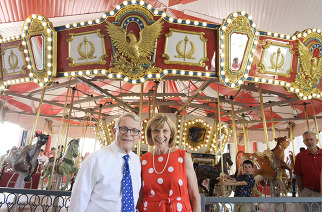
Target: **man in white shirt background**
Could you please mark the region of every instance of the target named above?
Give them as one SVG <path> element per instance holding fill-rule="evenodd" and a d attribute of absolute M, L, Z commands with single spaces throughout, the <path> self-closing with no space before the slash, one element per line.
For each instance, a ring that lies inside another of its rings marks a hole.
<path fill-rule="evenodd" d="M 39 158 L 38 156 L 39 166 L 38 170 L 40 173 L 42 169 L 44 164 L 48 159 L 49 158 L 45 155 L 44 154 L 44 150 L 42 149 L 40 149 Z"/>
<path fill-rule="evenodd" d="M 126 113 L 121 116 L 115 124 L 113 131 L 115 139 L 111 144 L 92 154 L 87 157 L 82 164 L 81 168 L 77 175 L 75 183 L 72 192 L 69 212 L 81 212 L 85 211 L 90 212 L 100 211 L 114 212 L 129 211 L 134 211 L 138 198 L 141 185 L 141 168 L 140 161 L 137 155 L 132 152 L 133 146 L 137 144 L 140 139 L 142 127 L 141 119 L 133 113 Z M 124 203 L 125 199 L 124 195 L 129 195 L 133 202 L 125 208 Z M 125 167 L 129 167 L 130 176 L 125 177 L 123 174 Z M 131 188 L 127 189 L 129 177 L 130 179 Z M 123 184 L 126 177 L 126 188 Z"/>

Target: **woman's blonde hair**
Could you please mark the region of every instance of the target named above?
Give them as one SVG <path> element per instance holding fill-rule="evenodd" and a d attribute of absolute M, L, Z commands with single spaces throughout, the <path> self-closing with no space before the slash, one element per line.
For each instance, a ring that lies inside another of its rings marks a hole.
<path fill-rule="evenodd" d="M 163 128 L 165 123 L 167 123 L 169 126 L 171 134 L 169 142 L 169 147 L 172 147 L 175 143 L 176 128 L 175 125 L 170 119 L 167 115 L 163 114 L 157 114 L 150 120 L 149 121 L 146 127 L 145 133 L 145 137 L 148 144 L 152 146 L 154 145 L 154 142 L 153 142 L 151 133 L 153 129 L 159 128 Z"/>

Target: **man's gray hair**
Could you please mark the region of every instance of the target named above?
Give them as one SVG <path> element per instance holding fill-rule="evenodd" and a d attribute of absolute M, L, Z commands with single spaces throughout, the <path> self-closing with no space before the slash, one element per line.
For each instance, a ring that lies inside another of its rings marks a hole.
<path fill-rule="evenodd" d="M 316 133 L 315 133 L 311 131 L 307 131 L 303 133 L 303 137 L 306 135 L 311 134 L 315 135 L 315 138 L 317 138 Z"/>
<path fill-rule="evenodd" d="M 121 115 L 118 119 L 115 124 L 115 128 L 117 129 L 119 128 L 119 124 L 122 118 L 125 117 L 131 117 L 136 121 L 140 123 L 140 130 L 142 130 L 142 122 L 140 117 L 134 113 L 126 113 L 122 115 Z"/>

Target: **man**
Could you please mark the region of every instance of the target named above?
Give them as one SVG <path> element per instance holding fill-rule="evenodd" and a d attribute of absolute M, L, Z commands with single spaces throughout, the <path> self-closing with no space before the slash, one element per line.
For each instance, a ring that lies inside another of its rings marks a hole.
<path fill-rule="evenodd" d="M 322 167 L 322 150 L 317 146 L 318 140 L 315 133 L 311 132 L 312 131 L 308 131 L 303 134 L 303 141 L 307 148 L 308 149 L 299 153 L 296 157 L 295 163 L 294 174 L 296 175 L 296 179 L 299 191 L 299 197 L 320 197 L 320 174 Z"/>
<path fill-rule="evenodd" d="M 44 154 L 44 150 L 42 149 L 40 149 L 40 151 L 38 159 L 39 163 L 38 172 L 41 172 L 42 169 L 44 164 L 48 159 L 49 158 L 45 155 Z"/>
<path fill-rule="evenodd" d="M 135 207 L 137 202 L 141 185 L 141 167 L 139 158 L 132 151 L 133 147 L 137 144 L 140 139 L 142 127 L 142 123 L 139 117 L 132 113 L 128 113 L 121 116 L 116 123 L 113 131 L 115 139 L 110 145 L 88 156 L 84 161 L 79 172 L 78 172 L 72 193 L 69 211 L 72 212 L 78 212 L 89 211 L 87 212 L 102 211 L 118 212 L 125 211 L 135 211 Z M 133 201 L 128 204 L 128 208 L 124 207 L 129 198 Z M 130 189 L 128 186 L 132 184 Z"/>

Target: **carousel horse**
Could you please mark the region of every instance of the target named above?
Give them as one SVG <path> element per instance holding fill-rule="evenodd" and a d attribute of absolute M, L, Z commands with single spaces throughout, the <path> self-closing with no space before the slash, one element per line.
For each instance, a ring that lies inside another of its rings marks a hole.
<path fill-rule="evenodd" d="M 53 174 L 56 174 L 62 176 L 66 175 L 67 178 L 66 183 L 63 187 L 62 190 L 66 190 L 71 179 L 71 175 L 74 173 L 77 174 L 78 170 L 73 161 L 74 160 L 72 159 L 77 157 L 79 152 L 79 139 L 72 139 L 69 143 L 67 147 L 66 151 L 62 158 L 58 158 L 55 163 L 54 172 Z M 47 178 L 49 183 L 52 177 L 51 174 L 54 163 L 54 161 L 52 160 L 48 160 L 44 165 L 42 172 L 41 183 L 41 189 L 43 189 L 43 185 L 45 178 L 49 177 Z M 46 188 L 49 189 L 51 188 Z"/>
<path fill-rule="evenodd" d="M 33 174 L 35 174 L 38 168 L 38 158 L 41 147 L 46 144 L 49 140 L 49 135 L 41 134 L 36 133 L 36 144 L 24 146 L 23 149 L 20 150 L 16 148 L 12 148 L 8 156 L 4 161 L 3 163 L 1 175 L 6 167 L 12 168 L 13 171 L 21 172 L 22 173 L 26 173 L 27 175 L 24 179 L 24 181 L 29 181 L 31 178 Z"/>
<path fill-rule="evenodd" d="M 1 168 L 0 181 L 2 176 L 2 175 L 5 170 L 9 171 L 13 169 L 13 163 L 16 161 L 17 157 L 20 154 L 16 154 L 18 153 L 16 152 L 20 150 L 15 146 L 9 150 L 9 152 L 1 157 L 2 159 L 1 164 Z"/>
<path fill-rule="evenodd" d="M 224 173 L 228 174 L 229 167 L 232 166 L 233 162 L 231 160 L 230 154 L 228 153 L 224 153 L 218 164 L 214 166 L 206 165 L 200 165 L 196 162 L 194 163 L 194 167 L 196 174 L 198 182 L 198 186 L 201 187 L 207 194 L 208 192 L 211 197 L 213 195 L 213 191 L 216 183 L 219 182 L 218 178 L 219 178 L 222 171 L 221 165 L 221 161 L 223 158 L 223 165 Z M 209 186 L 209 192 L 206 187 L 202 185 L 202 182 L 207 179 L 211 180 L 210 181 Z"/>
<path fill-rule="evenodd" d="M 241 155 L 241 164 L 245 160 L 249 160 L 253 162 L 254 166 L 254 170 L 253 174 L 256 182 L 257 183 L 263 180 L 267 180 L 272 181 L 277 180 L 280 184 L 285 169 L 289 170 L 290 176 L 290 181 L 292 177 L 292 170 L 284 161 L 284 150 L 288 147 L 290 143 L 285 137 L 280 137 L 275 139 L 277 143 L 276 147 L 270 151 L 271 150 L 266 150 L 262 153 L 254 152 L 256 153 L 246 153 L 239 151 L 236 156 L 236 174 L 239 170 L 239 155 Z M 282 183 L 283 190 L 286 190 L 285 186 Z"/>

